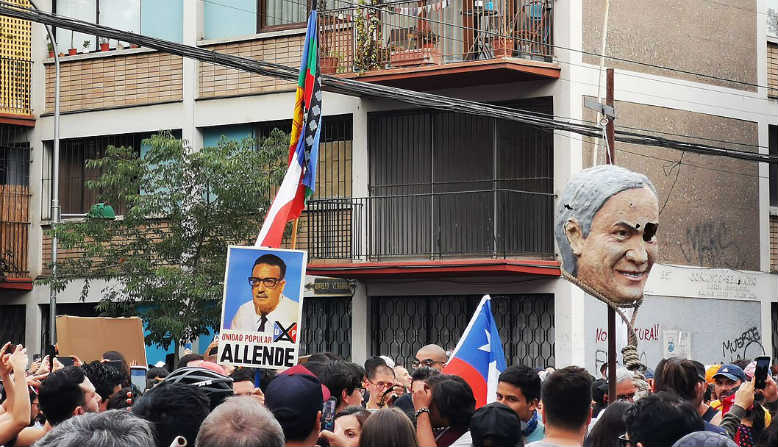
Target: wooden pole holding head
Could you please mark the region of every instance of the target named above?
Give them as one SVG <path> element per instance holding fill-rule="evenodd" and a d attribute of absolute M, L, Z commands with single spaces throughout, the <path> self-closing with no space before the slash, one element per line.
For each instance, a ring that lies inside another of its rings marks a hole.
<path fill-rule="evenodd" d="M 607 313 L 608 327 L 607 339 L 608 349 L 608 405 L 617 400 L 616 393 L 616 319 L 615 310 L 609 304 Z M 606 156 L 609 164 L 615 164 L 615 158 L 614 117 L 609 117 L 606 130 L 608 153 Z M 613 68 L 608 68 L 606 74 L 606 105 L 614 107 L 614 73 Z"/>

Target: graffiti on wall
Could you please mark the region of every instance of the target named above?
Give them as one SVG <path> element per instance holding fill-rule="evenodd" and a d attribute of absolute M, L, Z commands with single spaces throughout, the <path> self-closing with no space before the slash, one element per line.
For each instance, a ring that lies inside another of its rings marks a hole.
<path fill-rule="evenodd" d="M 745 330 L 737 336 L 732 338 L 726 339 L 722 341 L 722 360 L 726 362 L 731 362 L 743 359 L 752 359 L 758 356 L 766 354 L 761 342 L 761 335 L 757 327 L 755 326 Z"/>
<path fill-rule="evenodd" d="M 746 261 L 740 256 L 739 247 L 732 237 L 733 231 L 723 222 L 713 222 L 709 221 L 695 225 L 686 229 L 684 241 L 680 243 L 680 249 L 686 261 L 691 264 L 702 266 L 725 267 L 737 269 L 745 267 Z"/>

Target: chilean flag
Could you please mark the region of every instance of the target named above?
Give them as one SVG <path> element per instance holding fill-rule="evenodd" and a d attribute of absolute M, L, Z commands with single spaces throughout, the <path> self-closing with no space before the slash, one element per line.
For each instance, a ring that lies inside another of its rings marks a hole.
<path fill-rule="evenodd" d="M 280 247 L 283 235 L 287 222 L 299 218 L 307 199 L 312 195 L 315 188 L 319 145 L 321 134 L 322 108 L 322 95 L 318 57 L 317 11 L 313 9 L 309 17 L 297 86 L 290 141 L 289 166 L 281 185 L 266 216 L 255 246 L 270 247 Z"/>
<path fill-rule="evenodd" d="M 491 309 L 491 299 L 489 295 L 485 295 L 480 302 L 464 333 L 458 343 L 448 363 L 442 371 L 446 374 L 452 374 L 462 377 L 472 388 L 476 402 L 476 409 L 488 404 L 495 401 L 499 374 L 506 369 L 506 361 L 499 334 Z"/>

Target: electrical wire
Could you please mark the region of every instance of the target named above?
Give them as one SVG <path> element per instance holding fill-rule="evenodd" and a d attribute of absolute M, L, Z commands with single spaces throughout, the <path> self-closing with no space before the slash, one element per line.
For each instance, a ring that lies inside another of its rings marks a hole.
<path fill-rule="evenodd" d="M 480 116 L 485 116 L 533 125 L 540 128 L 564 130 L 590 137 L 600 137 L 599 127 L 573 123 L 559 119 L 542 118 L 532 114 L 482 103 L 364 82 L 327 75 L 321 75 L 322 86 L 326 91 L 354 96 L 368 96 L 394 100 L 422 107 Z M 165 52 L 285 80 L 294 81 L 298 79 L 298 69 L 274 63 L 249 59 L 140 35 L 53 14 L 19 7 L 0 0 L 0 14 L 51 25 L 108 38 L 118 39 Z M 617 129 L 616 140 L 622 142 L 672 148 L 690 152 L 728 157 L 751 161 L 778 164 L 778 156 L 730 149 L 704 144 L 697 144 Z"/>

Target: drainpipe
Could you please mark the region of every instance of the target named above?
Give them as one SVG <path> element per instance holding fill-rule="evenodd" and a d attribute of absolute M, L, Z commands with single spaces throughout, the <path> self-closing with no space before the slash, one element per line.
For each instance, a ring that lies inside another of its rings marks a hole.
<path fill-rule="evenodd" d="M 54 136 L 52 185 L 51 206 L 51 213 L 50 217 L 52 230 L 54 230 L 59 222 L 58 185 L 59 163 L 60 108 L 60 62 L 58 53 L 55 46 L 54 56 L 55 66 L 55 77 Z M 49 332 L 49 345 L 53 346 L 56 342 L 56 306 L 57 294 L 54 287 L 50 284 Z M 57 265 L 57 238 L 55 234 L 52 239 L 52 268 L 51 273 L 52 279 L 56 279 Z M 44 25 L 51 43 L 56 46 L 56 42 L 50 25 Z M 33 8 L 40 11 L 40 9 L 30 0 L 30 3 Z"/>

